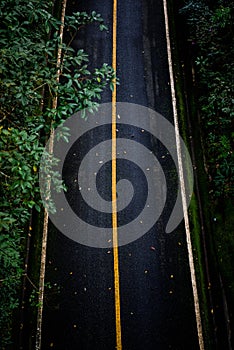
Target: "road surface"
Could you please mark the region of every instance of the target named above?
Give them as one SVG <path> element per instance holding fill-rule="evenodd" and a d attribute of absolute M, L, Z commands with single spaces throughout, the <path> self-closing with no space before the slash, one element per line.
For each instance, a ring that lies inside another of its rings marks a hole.
<path fill-rule="evenodd" d="M 176 191 L 172 190 L 168 198 L 168 207 L 158 221 L 147 233 L 137 240 L 124 246 L 119 247 L 117 251 L 107 248 L 94 248 L 82 245 L 69 239 L 50 224 L 48 242 L 46 279 L 53 288 L 46 293 L 43 318 L 42 341 L 42 349 L 59 349 L 63 350 L 92 349 L 102 350 L 121 349 L 130 350 L 199 349 L 185 232 L 183 222 L 170 234 L 165 233 L 165 223 L 175 199 Z M 117 31 L 116 52 L 117 75 L 121 84 L 117 88 L 116 101 L 121 102 L 128 102 L 152 108 L 173 123 L 173 117 L 164 20 L 163 4 L 161 0 L 144 0 L 140 1 L 118 0 L 117 7 L 116 27 Z M 94 25 L 80 32 L 73 45 L 84 48 L 90 55 L 91 67 L 101 66 L 103 62 L 112 64 L 113 48 L 113 2 L 104 0 L 69 2 L 68 11 L 88 11 L 95 10 L 102 15 L 109 29 L 105 32 L 99 32 Z M 144 178 L 139 170 L 129 163 L 117 161 L 117 178 L 127 178 L 133 185 L 136 194 L 134 204 L 117 217 L 119 227 L 138 215 L 147 194 L 147 188 Z M 123 128 L 117 126 L 120 137 L 131 139 L 143 144 L 162 158 L 165 154 L 165 149 L 148 133 L 133 127 Z M 105 214 L 97 216 L 84 208 L 68 188 L 68 193 L 74 206 L 81 211 L 86 220 L 91 220 L 93 225 L 111 226 L 113 217 Z M 111 200 L 113 164 L 105 167 L 99 177 L 100 193 Z M 99 141 L 110 139 L 111 128 L 101 128 L 89 135 L 88 142 L 90 149 Z M 70 162 L 65 171 L 65 180 L 69 186 L 69 179 L 76 175 L 76 163 Z M 102 97 L 102 102 L 111 102 L 113 97 L 111 91 L 105 91 Z M 164 163 L 164 170 L 170 172 L 173 164 L 169 158 Z M 87 145 L 87 140 L 83 140 L 77 150 L 80 154 Z M 113 121 L 110 117 L 110 126 Z M 177 178 L 174 183 L 178 185 Z"/>

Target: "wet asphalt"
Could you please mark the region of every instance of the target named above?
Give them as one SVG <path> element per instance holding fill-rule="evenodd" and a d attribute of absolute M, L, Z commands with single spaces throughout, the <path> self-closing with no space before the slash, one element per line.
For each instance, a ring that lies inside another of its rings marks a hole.
<path fill-rule="evenodd" d="M 119 248 L 120 292 L 122 336 L 122 349 L 127 350 L 199 349 L 198 344 L 185 234 L 182 222 L 172 233 L 165 233 L 165 226 L 175 201 L 177 178 L 167 196 L 167 205 L 158 221 L 147 233 L 137 240 Z M 44 308 L 42 338 L 42 349 L 55 349 L 66 350 L 85 349 L 110 350 L 116 348 L 115 309 L 113 259 L 112 249 L 101 249 L 84 246 L 69 239 L 50 224 L 47 257 L 46 279 L 52 288 L 47 289 Z M 117 101 L 134 103 L 151 108 L 173 122 L 162 0 L 140 0 L 136 1 L 118 0 L 117 53 L 117 73 L 120 83 L 117 89 Z M 90 68 L 100 66 L 105 62 L 111 65 L 112 49 L 112 2 L 104 0 L 68 2 L 68 11 L 96 11 L 102 15 L 108 27 L 108 32 L 99 32 L 94 24 L 81 31 L 72 45 L 76 48 L 83 47 L 90 54 Z M 132 183 L 135 193 L 134 202 L 119 218 L 118 224 L 123 225 L 137 216 L 145 202 L 148 188 L 143 175 L 134 165 L 120 160 L 117 164 L 118 179 L 128 179 Z M 143 144 L 160 158 L 165 154 L 165 149 L 148 133 L 142 133 L 137 128 L 118 125 L 119 133 L 116 137 L 131 138 Z M 75 210 L 82 212 L 83 217 L 94 225 L 111 226 L 111 217 L 103 214 L 99 215 L 83 205 L 68 187 L 68 195 Z M 110 127 L 97 129 L 77 145 L 77 151 L 82 156 L 82 151 L 88 145 L 91 149 L 94 144 L 110 138 Z M 102 169 L 97 185 L 105 199 L 111 199 L 111 163 Z M 69 186 L 69 180 L 77 171 L 75 163 L 68 162 L 64 175 L 65 181 Z M 174 168 L 173 162 L 168 157 L 168 161 L 160 160 L 168 181 Z M 107 90 L 102 94 L 102 102 L 111 102 L 111 92 Z"/>

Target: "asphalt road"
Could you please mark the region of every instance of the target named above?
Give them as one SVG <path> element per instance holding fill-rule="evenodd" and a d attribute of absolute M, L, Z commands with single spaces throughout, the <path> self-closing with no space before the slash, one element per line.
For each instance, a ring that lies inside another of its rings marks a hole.
<path fill-rule="evenodd" d="M 198 342 L 185 234 L 182 223 L 172 234 L 165 233 L 165 225 L 175 200 L 176 191 L 172 189 L 167 197 L 167 208 L 150 231 L 137 240 L 118 249 L 122 348 L 126 350 L 199 349 Z M 116 348 L 115 294 L 114 287 L 114 258 L 112 249 L 100 249 L 84 246 L 69 239 L 50 224 L 48 245 L 46 278 L 52 287 L 46 294 L 44 310 L 42 338 L 42 349 L 59 349 L 63 350 L 84 349 L 110 350 Z M 117 91 L 117 101 L 135 103 L 155 110 L 172 122 L 173 118 L 172 110 L 162 0 L 144 0 L 138 1 L 118 0 L 117 37 L 117 75 L 120 81 Z M 69 10 L 94 10 L 101 14 L 109 28 L 107 32 L 99 32 L 94 25 L 80 32 L 73 45 L 77 47 L 83 47 L 89 53 L 92 67 L 100 66 L 104 62 L 112 64 L 112 25 L 113 5 L 110 1 L 98 0 L 94 2 L 90 0 L 74 2 L 69 2 Z M 134 218 L 144 203 L 147 192 L 144 176 L 133 164 L 117 161 L 117 177 L 128 179 L 132 184 L 136 194 L 133 205 L 127 208 L 118 219 L 118 225 L 123 225 Z M 160 158 L 166 151 L 149 133 L 143 133 L 135 127 L 121 128 L 119 124 L 119 137 L 131 139 L 143 144 Z M 72 191 L 68 191 L 72 204 L 89 221 L 105 227 L 111 225 L 111 217 L 107 215 L 96 216 L 88 207 L 84 209 Z M 100 193 L 106 198 L 111 198 L 111 164 L 100 173 L 99 179 Z M 99 140 L 111 139 L 109 127 L 96 130 L 88 139 L 90 149 Z M 69 180 L 77 171 L 75 162 L 68 162 L 64 175 L 69 186 Z M 162 165 L 165 172 L 173 171 L 173 163 L 169 158 Z M 102 102 L 111 102 L 111 91 L 104 91 Z M 82 147 L 87 146 L 87 139 L 77 145 L 77 150 L 82 156 Z"/>

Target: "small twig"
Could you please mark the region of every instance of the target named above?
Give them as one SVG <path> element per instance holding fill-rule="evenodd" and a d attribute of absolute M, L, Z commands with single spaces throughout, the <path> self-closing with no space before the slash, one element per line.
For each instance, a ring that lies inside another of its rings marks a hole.
<path fill-rule="evenodd" d="M 18 128 L 20 126 L 18 125 L 7 117 L 7 121 L 12 124 L 16 127 Z M 23 128 L 25 131 L 26 128 L 21 127 L 21 131 Z M 9 114 L 10 116 L 10 113 Z"/>
<path fill-rule="evenodd" d="M 32 281 L 26 273 L 25 276 L 33 287 L 35 288 L 33 289 L 39 290 L 39 289 Z"/>
<path fill-rule="evenodd" d="M 9 178 L 10 178 L 10 176 L 6 174 L 1 171 L 0 170 L 0 174 L 1 174 L 6 177 Z"/>
<path fill-rule="evenodd" d="M 34 89 L 33 91 L 35 91 L 45 86 L 47 84 L 45 83 L 42 84 Z"/>
<path fill-rule="evenodd" d="M 0 123 L 4 121 L 10 114 L 11 116 L 12 111 L 13 112 L 15 108 L 14 106 L 10 112 L 2 110 L 1 111 L 2 115 L 3 113 L 3 117 L 0 121 Z"/>
<path fill-rule="evenodd" d="M 67 46 L 68 47 L 70 47 L 71 44 L 77 34 L 78 30 L 78 28 L 76 31 L 72 36 Z M 67 50 L 66 50 L 64 54 L 64 58 L 65 57 Z"/>
<path fill-rule="evenodd" d="M 1 124 L 7 117 L 7 115 L 5 113 L 3 117 L 0 121 Z"/>
<path fill-rule="evenodd" d="M 7 280 L 8 277 L 9 279 L 9 276 L 3 279 L 0 279 L 0 283 L 5 282 L 3 281 Z M 14 276 L 10 276 L 11 279 L 12 278 L 16 278 L 19 276 L 15 275 Z"/>

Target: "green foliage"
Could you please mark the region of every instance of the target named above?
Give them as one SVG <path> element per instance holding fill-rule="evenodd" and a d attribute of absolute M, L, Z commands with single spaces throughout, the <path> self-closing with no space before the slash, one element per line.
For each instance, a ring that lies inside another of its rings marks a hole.
<path fill-rule="evenodd" d="M 0 240 L 0 264 L 1 268 L 0 287 L 0 295 L 1 305 L 0 309 L 1 313 L 0 319 L 1 333 L 0 348 L 2 349 L 4 345 L 9 344 L 11 336 L 10 338 L 11 319 L 10 315 L 18 306 L 18 300 L 16 297 L 16 291 L 19 287 L 21 279 L 22 272 L 22 261 L 19 250 L 20 244 L 20 237 L 19 233 L 14 229 L 14 234 L 2 233 L 1 231 Z M 15 222 L 13 218 L 2 215 L 4 213 L 0 213 L 0 217 L 1 223 L 3 222 L 2 226 L 10 231 L 12 229 Z"/>
<path fill-rule="evenodd" d="M 102 31 L 106 28 L 100 15 L 95 12 L 90 14 L 77 12 L 65 18 L 65 31 L 69 37 L 65 44 L 60 42 L 59 31 L 60 21 L 52 16 L 53 1 L 43 0 L 2 0 L 0 6 L 0 135 L 1 187 L 0 192 L 2 200 L 0 210 L 0 273 L 0 322 L 1 334 L 0 349 L 8 343 L 12 311 L 17 307 L 17 292 L 19 291 L 22 274 L 22 254 L 25 238 L 24 230 L 29 220 L 31 209 L 36 208 L 39 212 L 41 203 L 39 194 L 38 175 L 39 164 L 45 141 L 48 136 L 51 126 L 55 127 L 72 114 L 85 108 L 91 111 L 95 110 L 103 90 L 108 84 L 112 89 L 115 76 L 112 68 L 104 63 L 102 67 L 90 71 L 88 66 L 89 60 L 87 55 L 83 50 L 75 51 L 69 46 L 81 26 L 96 22 Z M 53 186 L 61 190 L 63 187 L 58 175 L 53 173 Z M 68 142 L 69 130 L 64 129 L 60 137 Z M 62 49 L 61 63 L 57 65 L 57 55 L 58 48 Z M 52 101 L 58 96 L 58 108 L 52 109 Z M 59 70 L 59 80 L 57 75 Z"/>
<path fill-rule="evenodd" d="M 46 282 L 44 285 L 44 298 L 48 304 L 49 301 L 50 303 L 50 299 L 54 299 L 56 295 L 58 295 L 60 292 L 60 286 L 55 283 L 54 286 L 53 284 L 52 286 L 50 282 Z M 40 303 L 38 302 L 39 290 L 33 284 L 33 288 L 29 297 L 29 302 L 31 307 L 37 308 L 40 307 Z"/>
<path fill-rule="evenodd" d="M 234 157 L 232 149 L 234 140 L 232 131 L 234 111 L 234 102 L 232 90 L 234 70 L 233 57 L 234 52 L 233 33 L 233 24 L 232 20 L 234 8 L 234 1 L 227 2 L 223 0 L 210 3 L 204 0 L 194 0 L 188 2 L 181 11 L 186 14 L 190 30 L 190 40 L 192 44 L 197 72 L 199 103 L 199 108 L 201 113 L 202 125 L 205 143 L 205 148 L 208 168 L 211 181 L 211 193 L 216 197 L 233 196 Z"/>
<path fill-rule="evenodd" d="M 85 13 L 87 12 L 82 12 L 72 13 L 74 14 L 66 18 L 65 25 L 67 26 L 68 30 L 70 33 L 71 37 L 74 37 L 74 32 L 72 35 L 72 28 L 76 33 L 77 28 L 79 28 L 83 25 L 89 24 L 94 22 L 99 24 L 99 29 L 102 31 L 107 29 L 102 18 L 100 14 L 99 14 L 94 11 L 92 11 L 91 14 Z"/>

